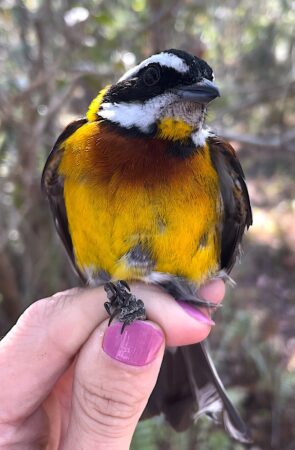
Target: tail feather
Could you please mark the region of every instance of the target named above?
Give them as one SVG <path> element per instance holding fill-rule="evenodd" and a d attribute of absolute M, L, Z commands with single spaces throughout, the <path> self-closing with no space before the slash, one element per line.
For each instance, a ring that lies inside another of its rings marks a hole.
<path fill-rule="evenodd" d="M 189 377 L 193 392 L 195 396 L 198 406 L 198 410 L 193 418 L 197 420 L 201 415 L 205 414 L 211 418 L 215 423 L 223 425 L 228 434 L 239 442 L 248 443 L 252 442 L 247 427 L 229 398 L 208 351 L 207 347 L 205 343 L 201 343 L 194 346 L 183 347 L 179 350 L 183 352 L 186 366 L 189 373 Z"/>
<path fill-rule="evenodd" d="M 222 424 L 229 435 L 234 439 L 243 443 L 248 443 L 252 442 L 246 426 L 228 397 L 211 358 L 205 344 L 201 343 L 175 349 L 166 352 L 158 380 L 142 418 L 146 418 L 163 413 L 172 427 L 178 431 L 183 431 L 201 416 L 205 414 L 218 424 Z"/>

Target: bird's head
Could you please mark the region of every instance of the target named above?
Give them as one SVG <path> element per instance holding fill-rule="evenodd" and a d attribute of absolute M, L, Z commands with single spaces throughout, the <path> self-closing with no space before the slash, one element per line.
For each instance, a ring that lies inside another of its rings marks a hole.
<path fill-rule="evenodd" d="M 142 135 L 167 139 L 174 141 L 192 138 L 196 146 L 204 144 L 204 136 L 203 127 L 207 104 L 220 95 L 217 87 L 213 82 L 214 76 L 211 67 L 204 61 L 183 51 L 172 49 L 156 54 L 146 59 L 136 66 L 125 73 L 118 81 L 103 92 L 99 99 L 93 102 L 88 113 L 88 118 L 101 118 L 119 127 L 125 132 L 137 135 Z"/>

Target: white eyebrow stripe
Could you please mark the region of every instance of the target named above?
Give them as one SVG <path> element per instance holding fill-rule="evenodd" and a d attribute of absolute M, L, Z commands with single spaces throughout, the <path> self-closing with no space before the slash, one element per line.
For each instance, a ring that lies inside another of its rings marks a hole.
<path fill-rule="evenodd" d="M 144 67 L 152 63 L 160 63 L 160 65 L 173 68 L 179 72 L 183 73 L 188 72 L 189 68 L 185 61 L 179 57 L 171 53 L 166 53 L 162 52 L 152 56 L 148 58 L 133 68 L 127 71 L 119 80 L 119 82 L 123 81 L 131 77 Z"/>

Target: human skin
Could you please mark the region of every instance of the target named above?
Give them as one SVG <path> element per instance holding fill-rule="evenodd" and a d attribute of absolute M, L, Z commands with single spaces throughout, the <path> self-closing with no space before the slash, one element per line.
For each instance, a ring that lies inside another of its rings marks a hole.
<path fill-rule="evenodd" d="M 6 450 L 95 450 L 128 450 L 136 426 L 156 382 L 163 356 L 165 345 L 172 346 L 188 345 L 199 342 L 206 338 L 211 329 L 210 323 L 203 322 L 191 316 L 179 306 L 175 300 L 158 288 L 137 283 L 131 283 L 131 291 L 144 301 L 149 321 L 127 326 L 122 339 L 118 322 L 108 327 L 108 319 L 103 305 L 107 298 L 103 288 L 87 289 L 72 289 L 35 302 L 25 311 L 16 324 L 0 343 L 0 450 Z M 217 304 L 222 301 L 224 294 L 224 283 L 217 279 L 209 282 L 199 290 L 200 297 Z M 119 351 L 113 352 L 119 346 Z"/>

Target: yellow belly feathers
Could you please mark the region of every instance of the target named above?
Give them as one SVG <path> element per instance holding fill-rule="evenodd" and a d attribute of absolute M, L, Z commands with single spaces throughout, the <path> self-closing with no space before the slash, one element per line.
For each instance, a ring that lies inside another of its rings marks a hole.
<path fill-rule="evenodd" d="M 89 122 L 78 130 L 64 142 L 64 151 L 59 171 L 64 177 L 64 195 L 70 233 L 72 238 L 77 264 L 83 270 L 104 270 L 110 273 L 113 279 L 140 279 L 144 277 L 142 271 L 130 266 L 124 256 L 139 243 L 149 249 L 154 264 L 153 271 L 162 272 L 185 277 L 200 284 L 217 270 L 220 251 L 220 240 L 217 228 L 220 217 L 220 204 L 217 174 L 212 166 L 207 146 L 184 163 L 175 158 L 175 163 L 183 166 L 178 175 L 171 177 L 168 184 L 161 182 L 161 173 L 151 182 L 147 183 L 148 174 L 136 186 L 124 181 L 124 176 L 118 171 L 106 184 L 103 174 L 103 164 L 101 168 L 101 178 L 97 169 L 95 177 L 87 175 L 87 171 L 83 171 L 88 152 L 97 145 L 93 136 L 94 124 Z M 99 152 L 99 147 L 94 150 Z"/>

